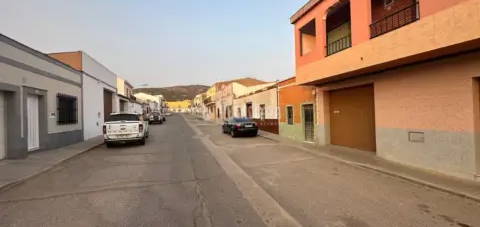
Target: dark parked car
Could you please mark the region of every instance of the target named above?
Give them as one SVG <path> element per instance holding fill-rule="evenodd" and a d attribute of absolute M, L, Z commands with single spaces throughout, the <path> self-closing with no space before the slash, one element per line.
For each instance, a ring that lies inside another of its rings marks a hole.
<path fill-rule="evenodd" d="M 222 127 L 223 134 L 224 133 L 229 134 L 233 137 L 235 137 L 241 135 L 257 136 L 258 132 L 258 127 L 256 123 L 250 119 L 248 118 L 232 118 L 231 120 L 225 121 Z"/>
<path fill-rule="evenodd" d="M 164 116 L 159 112 L 154 112 L 149 115 L 149 123 L 151 124 L 156 123 L 160 123 L 161 125 L 164 121 Z"/>

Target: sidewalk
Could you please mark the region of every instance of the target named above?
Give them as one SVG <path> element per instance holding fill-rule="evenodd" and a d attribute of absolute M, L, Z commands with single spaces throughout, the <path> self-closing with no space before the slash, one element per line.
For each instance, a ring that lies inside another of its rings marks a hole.
<path fill-rule="evenodd" d="M 469 181 L 453 177 L 427 171 L 413 167 L 403 165 L 382 159 L 369 152 L 359 152 L 353 149 L 335 146 L 319 146 L 314 144 L 302 143 L 271 133 L 264 131 L 260 131 L 259 136 L 278 142 L 282 144 L 286 144 L 293 146 L 316 156 L 329 158 L 344 163 L 358 167 L 372 170 L 413 182 L 425 186 L 471 199 L 480 202 L 480 182 Z M 219 124 L 218 122 L 210 121 L 205 121 L 214 124 Z M 196 117 L 195 120 L 203 120 Z"/>
<path fill-rule="evenodd" d="M 318 156 L 330 158 L 341 162 L 360 167 L 373 170 L 416 183 L 439 190 L 447 192 L 471 199 L 480 202 L 480 182 L 470 181 L 443 175 L 399 164 L 382 159 L 369 152 L 359 152 L 353 149 L 334 146 L 319 146 L 314 144 L 302 143 L 285 138 L 278 135 L 263 131 L 258 134 L 265 138 L 276 141 L 280 143 L 288 143 L 289 145 L 293 145 L 311 154 Z"/>
<path fill-rule="evenodd" d="M 51 169 L 57 165 L 67 160 L 92 149 L 102 144 L 103 144 L 103 137 L 101 136 L 86 141 L 60 148 L 31 154 L 26 159 L 16 160 L 4 160 L 0 161 L 0 191 L 22 182 L 28 179 Z"/>

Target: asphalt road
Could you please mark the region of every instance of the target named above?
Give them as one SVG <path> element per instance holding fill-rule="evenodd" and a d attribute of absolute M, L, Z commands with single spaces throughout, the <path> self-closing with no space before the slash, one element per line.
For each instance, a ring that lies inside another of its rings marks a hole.
<path fill-rule="evenodd" d="M 480 203 L 383 174 L 312 155 L 290 144 L 259 137 L 251 138 L 233 138 L 221 133 L 220 127 L 216 124 L 199 120 L 192 116 L 172 115 L 164 125 L 151 125 L 150 137 L 145 146 L 135 145 L 117 147 L 109 149 L 103 146 L 81 155 L 43 174 L 0 194 L 0 226 L 167 226 L 196 227 L 209 226 L 232 227 L 236 226 L 263 227 L 303 226 L 350 227 L 367 227 L 386 226 L 467 227 L 480 226 Z"/>
<path fill-rule="evenodd" d="M 164 125 L 151 125 L 149 138 L 145 146 L 136 145 L 120 146 L 109 149 L 103 146 L 76 157 L 43 174 L 0 194 L 0 226 L 169 226 L 177 226 L 181 227 L 196 226 L 264 226 L 263 222 L 248 202 L 201 142 L 199 138 L 179 115 L 172 115 Z"/>

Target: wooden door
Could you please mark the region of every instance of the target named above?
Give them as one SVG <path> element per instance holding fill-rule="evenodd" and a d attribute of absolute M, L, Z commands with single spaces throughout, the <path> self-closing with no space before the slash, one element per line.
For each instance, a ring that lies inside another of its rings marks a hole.
<path fill-rule="evenodd" d="M 247 103 L 246 106 L 247 114 L 247 118 L 252 118 L 253 116 L 253 110 L 252 103 Z"/>
<path fill-rule="evenodd" d="M 330 106 L 331 140 L 332 144 L 344 146 L 369 151 L 376 151 L 375 132 L 374 94 L 374 90 L 373 85 L 363 86 L 331 91 L 330 94 Z"/>
<path fill-rule="evenodd" d="M 305 141 L 311 142 L 314 141 L 314 111 L 313 104 L 309 104 L 307 105 L 303 105 L 304 128 Z"/>

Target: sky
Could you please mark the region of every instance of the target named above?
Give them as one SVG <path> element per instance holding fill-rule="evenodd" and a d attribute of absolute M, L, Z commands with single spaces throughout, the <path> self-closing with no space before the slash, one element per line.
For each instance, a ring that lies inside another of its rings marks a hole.
<path fill-rule="evenodd" d="M 294 66 L 293 25 L 289 24 L 289 19 L 307 0 L 159 0 L 1 0 L 0 15 L 0 33 L 45 53 L 82 50 L 120 76 L 128 80 L 136 87 L 147 84 L 151 87 L 198 84 L 210 85 L 214 82 L 248 76 L 267 81 L 281 80 L 293 76 Z"/>

